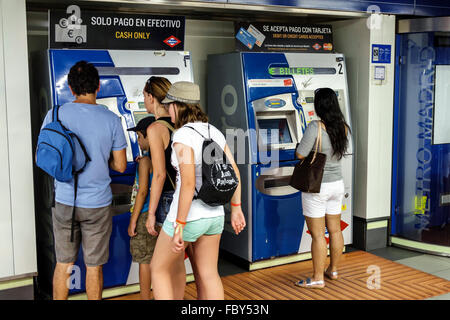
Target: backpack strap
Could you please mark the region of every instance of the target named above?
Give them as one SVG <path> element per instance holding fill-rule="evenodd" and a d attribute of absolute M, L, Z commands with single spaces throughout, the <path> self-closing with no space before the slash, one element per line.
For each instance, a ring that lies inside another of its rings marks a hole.
<path fill-rule="evenodd" d="M 211 140 L 209 137 L 209 139 L 207 138 L 198 131 L 192 127 L 187 125 L 183 126 L 184 127 L 189 128 L 195 131 L 196 132 L 206 140 Z M 208 125 L 208 135 L 209 133 L 209 123 Z"/>
<path fill-rule="evenodd" d="M 53 122 L 59 122 L 59 116 L 58 118 L 59 108 L 60 106 L 59 105 L 55 105 L 53 108 L 52 119 Z"/>
<path fill-rule="evenodd" d="M 194 128 L 190 126 L 186 125 L 182 127 L 184 127 L 189 128 L 195 131 L 196 132 L 206 140 L 211 140 L 209 137 L 209 139 L 207 138 Z M 194 199 L 198 199 L 198 193 L 199 193 L 195 185 L 195 190 L 197 195 L 194 195 Z M 209 122 L 208 124 L 208 134 L 210 138 L 209 126 Z"/>
<path fill-rule="evenodd" d="M 79 174 L 84 170 L 85 166 L 86 168 L 87 163 L 91 161 L 91 159 L 88 154 L 85 147 L 81 141 L 75 133 L 71 132 L 70 131 L 70 135 L 74 137 L 78 142 L 82 150 L 85 157 L 85 162 L 81 169 L 73 172 Z"/>
<path fill-rule="evenodd" d="M 84 170 L 87 164 L 87 163 L 91 161 L 91 159 L 87 153 L 85 146 L 83 144 L 76 134 L 70 131 L 70 135 L 74 137 L 78 142 L 82 150 L 85 157 L 85 162 L 83 166 L 79 169 L 74 171 L 73 173 L 74 179 L 74 201 L 72 211 L 71 231 L 70 242 L 73 242 L 74 233 L 75 217 L 75 206 L 77 195 L 78 182 L 79 174 L 81 174 Z"/>

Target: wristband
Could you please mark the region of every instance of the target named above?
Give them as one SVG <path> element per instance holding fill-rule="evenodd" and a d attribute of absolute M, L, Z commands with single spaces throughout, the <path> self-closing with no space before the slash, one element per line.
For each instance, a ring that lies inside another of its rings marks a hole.
<path fill-rule="evenodd" d="M 237 207 L 241 206 L 241 203 L 237 204 L 230 203 L 232 204 L 230 205 Z"/>
<path fill-rule="evenodd" d="M 183 230 L 184 226 L 181 224 L 179 224 L 177 223 L 174 234 L 180 233 L 181 240 L 182 238 L 183 240 Z"/>
<path fill-rule="evenodd" d="M 183 225 L 183 228 L 186 224 L 186 222 L 183 222 L 177 219 L 176 222 L 178 224 Z"/>

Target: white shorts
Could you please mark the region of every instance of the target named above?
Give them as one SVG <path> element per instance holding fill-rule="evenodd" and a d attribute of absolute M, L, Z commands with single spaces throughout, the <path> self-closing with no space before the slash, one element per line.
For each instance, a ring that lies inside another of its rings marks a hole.
<path fill-rule="evenodd" d="M 302 201 L 303 215 L 309 217 L 314 218 L 318 218 L 325 217 L 325 214 L 330 215 L 334 215 L 341 214 L 342 209 L 342 205 L 344 194 L 344 184 L 343 179 L 335 182 L 323 183 L 321 185 L 320 193 L 302 193 Z"/>

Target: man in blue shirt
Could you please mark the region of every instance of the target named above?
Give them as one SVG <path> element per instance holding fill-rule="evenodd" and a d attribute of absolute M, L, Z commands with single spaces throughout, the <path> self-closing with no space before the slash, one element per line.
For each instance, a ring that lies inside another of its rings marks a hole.
<path fill-rule="evenodd" d="M 124 172 L 127 166 L 126 153 L 127 144 L 120 118 L 105 107 L 96 103 L 96 97 L 100 87 L 100 81 L 97 69 L 91 64 L 81 60 L 71 68 L 68 77 L 68 83 L 75 100 L 61 106 L 59 110 L 59 119 L 65 128 L 73 132 L 79 137 L 91 159 L 78 179 L 77 197 L 74 204 L 74 182 L 55 182 L 55 207 L 53 213 L 53 228 L 57 263 L 55 268 L 53 282 L 53 296 L 55 300 L 67 299 L 69 290 L 67 283 L 72 271 L 72 267 L 77 258 L 81 243 L 83 247 L 84 260 L 87 269 L 86 280 L 86 292 L 89 299 L 102 299 L 103 279 L 102 267 L 109 259 L 109 245 L 112 228 L 112 214 L 111 210 L 112 194 L 110 186 L 111 179 L 109 173 L 109 168 L 119 172 Z M 76 145 L 74 162 L 76 169 L 78 163 L 84 163 L 84 156 L 79 145 Z M 72 217 L 72 206 L 75 206 L 75 222 L 73 243 L 70 240 Z M 53 120 L 51 109 L 44 120 L 42 128 Z"/>

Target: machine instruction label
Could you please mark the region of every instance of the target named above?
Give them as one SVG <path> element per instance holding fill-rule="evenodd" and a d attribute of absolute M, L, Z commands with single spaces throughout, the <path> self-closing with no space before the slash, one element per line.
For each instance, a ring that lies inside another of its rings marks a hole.
<path fill-rule="evenodd" d="M 50 10 L 49 29 L 50 33 L 49 42 L 49 48 L 96 49 L 156 50 L 171 50 L 184 51 L 185 24 L 185 17 L 179 16 L 161 16 L 137 14 L 130 14 L 103 12 L 83 10 L 78 5 L 69 5 L 66 10 Z"/>
<path fill-rule="evenodd" d="M 289 78 L 285 79 L 254 79 L 248 80 L 248 86 L 251 87 L 291 87 L 293 84 L 293 80 Z"/>

